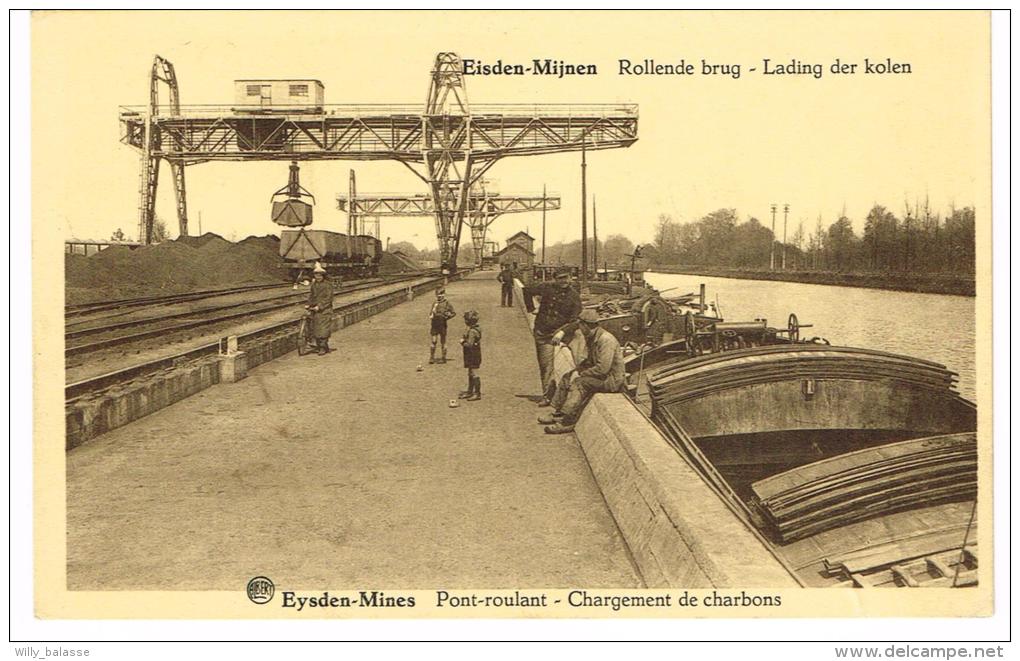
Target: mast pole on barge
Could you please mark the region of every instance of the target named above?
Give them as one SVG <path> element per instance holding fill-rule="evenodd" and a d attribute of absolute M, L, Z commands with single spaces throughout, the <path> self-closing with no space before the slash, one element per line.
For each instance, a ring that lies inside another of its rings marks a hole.
<path fill-rule="evenodd" d="M 587 224 L 586 209 L 587 205 L 586 184 L 586 141 L 582 140 L 581 181 L 582 208 L 581 211 L 581 259 L 580 282 L 580 292 L 585 292 L 587 288 L 587 270 L 588 266 L 587 257 Z"/>
<path fill-rule="evenodd" d="M 787 267 L 787 247 L 786 243 L 787 239 L 787 227 L 788 215 L 790 208 L 790 204 L 784 204 L 784 214 L 783 237 L 781 268 L 785 271 Z"/>
<path fill-rule="evenodd" d="M 770 245 L 770 270 L 775 270 L 775 226 L 777 207 L 776 203 L 771 205 L 772 221 L 772 227 L 771 225 L 772 235 Z"/>
<path fill-rule="evenodd" d="M 544 266 L 546 263 L 546 210 L 546 185 L 543 183 L 542 204 L 542 243 L 541 262 Z"/>

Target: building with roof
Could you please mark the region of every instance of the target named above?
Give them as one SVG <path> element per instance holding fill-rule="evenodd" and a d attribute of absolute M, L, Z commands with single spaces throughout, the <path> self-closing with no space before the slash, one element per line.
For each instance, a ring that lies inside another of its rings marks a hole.
<path fill-rule="evenodd" d="M 517 244 L 521 246 L 526 250 L 534 254 L 534 237 L 531 237 L 526 231 L 520 231 L 508 238 L 506 242 L 508 247 L 511 244 Z"/>
<path fill-rule="evenodd" d="M 531 282 L 532 270 L 535 259 L 535 253 L 520 242 L 508 242 L 507 245 L 495 254 L 501 266 L 509 264 L 511 268 L 517 271 L 521 280 L 526 284 Z"/>

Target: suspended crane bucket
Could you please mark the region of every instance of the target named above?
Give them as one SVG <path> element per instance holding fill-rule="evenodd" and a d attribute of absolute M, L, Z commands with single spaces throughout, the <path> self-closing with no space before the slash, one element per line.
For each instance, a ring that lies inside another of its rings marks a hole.
<path fill-rule="evenodd" d="M 290 172 L 288 185 L 275 192 L 272 197 L 271 220 L 276 224 L 287 227 L 303 227 L 313 224 L 313 208 L 315 201 L 313 196 L 299 184 L 299 168 L 296 162 L 292 162 L 290 166 Z"/>

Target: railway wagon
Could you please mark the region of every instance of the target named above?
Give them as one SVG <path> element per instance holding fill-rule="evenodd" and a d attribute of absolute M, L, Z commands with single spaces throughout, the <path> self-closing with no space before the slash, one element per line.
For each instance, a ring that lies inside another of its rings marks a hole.
<path fill-rule="evenodd" d="M 382 244 L 376 237 L 364 235 L 353 236 L 324 230 L 312 230 L 300 229 L 281 231 L 280 250 L 284 268 L 297 279 L 306 274 L 319 262 L 331 276 L 368 276 L 377 274 L 382 254 Z"/>

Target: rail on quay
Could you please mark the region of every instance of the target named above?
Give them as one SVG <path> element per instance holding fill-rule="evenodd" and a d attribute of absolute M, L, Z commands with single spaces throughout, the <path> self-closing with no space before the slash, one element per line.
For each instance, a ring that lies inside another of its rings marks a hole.
<path fill-rule="evenodd" d="M 226 338 L 171 356 L 149 361 L 65 385 L 66 449 L 71 449 L 90 439 L 143 417 L 219 383 L 243 378 L 248 370 L 296 349 L 300 318 L 270 325 L 232 337 L 229 343 Z M 453 276 L 434 276 L 414 284 L 396 283 L 389 286 L 380 285 L 380 294 L 334 307 L 333 328 L 337 330 L 356 323 L 418 296 L 469 272 L 469 270 Z"/>

